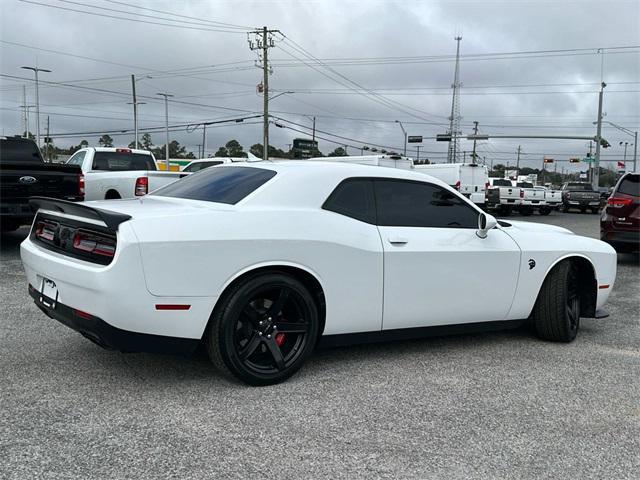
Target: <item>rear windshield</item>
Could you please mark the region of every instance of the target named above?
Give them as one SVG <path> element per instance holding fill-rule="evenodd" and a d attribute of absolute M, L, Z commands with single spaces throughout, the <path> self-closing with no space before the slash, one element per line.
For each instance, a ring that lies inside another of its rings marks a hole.
<path fill-rule="evenodd" d="M 92 170 L 111 171 L 153 170 L 157 170 L 155 164 L 151 155 L 139 153 L 125 152 L 111 152 L 97 151 L 94 155 Z"/>
<path fill-rule="evenodd" d="M 213 166 L 219 165 L 223 163 L 222 161 L 208 161 L 206 162 L 201 162 L 193 163 L 185 167 L 183 171 L 193 172 L 197 171 Z"/>
<path fill-rule="evenodd" d="M 592 191 L 593 190 L 591 184 L 587 183 L 568 183 L 567 188 L 567 189 L 572 190 Z"/>
<path fill-rule="evenodd" d="M 13 139 L 0 139 L 0 162 L 30 162 L 43 163 L 41 156 L 35 142 L 29 140 Z"/>
<path fill-rule="evenodd" d="M 620 193 L 626 194 L 634 196 L 640 196 L 640 175 L 635 174 L 633 175 L 628 175 L 623 178 L 617 190 Z"/>
<path fill-rule="evenodd" d="M 195 174 L 187 176 L 156 191 L 150 195 L 198 200 L 229 204 L 236 204 L 276 175 L 276 171 L 252 167 L 223 167 L 206 169 Z"/>
<path fill-rule="evenodd" d="M 511 187 L 512 185 L 510 181 L 506 179 L 497 179 L 493 181 L 493 186 L 507 186 Z"/>
<path fill-rule="evenodd" d="M 533 184 L 528 182 L 519 182 L 518 184 L 517 182 L 517 187 L 524 188 L 533 188 Z"/>

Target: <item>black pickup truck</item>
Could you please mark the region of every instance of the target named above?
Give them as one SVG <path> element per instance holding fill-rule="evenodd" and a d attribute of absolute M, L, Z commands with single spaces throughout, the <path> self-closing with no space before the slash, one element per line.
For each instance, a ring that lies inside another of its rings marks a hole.
<path fill-rule="evenodd" d="M 44 162 L 39 149 L 34 141 L 19 137 L 0 137 L 0 230 L 4 232 L 16 230 L 22 225 L 31 223 L 34 215 L 29 206 L 29 197 L 34 196 L 50 197 L 72 201 L 84 201 L 84 178 L 78 165 L 49 164 Z"/>
<path fill-rule="evenodd" d="M 584 182 L 566 182 L 561 189 L 563 210 L 567 212 L 572 208 L 578 209 L 584 214 L 589 208 L 592 213 L 598 213 L 600 206 L 600 196 L 599 192 L 593 190 L 591 184 Z"/>

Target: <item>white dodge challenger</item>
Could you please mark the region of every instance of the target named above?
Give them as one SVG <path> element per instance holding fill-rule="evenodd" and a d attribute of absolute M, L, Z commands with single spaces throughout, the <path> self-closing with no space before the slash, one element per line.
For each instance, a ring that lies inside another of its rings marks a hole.
<path fill-rule="evenodd" d="M 222 371 L 252 385 L 276 384 L 300 369 L 316 345 L 415 337 L 434 333 L 504 327 L 530 322 L 541 339 L 565 342 L 575 339 L 581 318 L 600 318 L 616 276 L 616 251 L 599 240 L 575 235 L 563 228 L 529 223 L 496 221 L 450 187 L 430 176 L 410 171 L 353 164 L 288 161 L 210 167 L 138 199 L 98 201 L 81 204 L 43 198 L 31 200 L 38 211 L 28 238 L 20 246 L 30 294 L 41 311 L 104 347 L 125 352 L 189 352 L 203 342 L 214 364 Z"/>

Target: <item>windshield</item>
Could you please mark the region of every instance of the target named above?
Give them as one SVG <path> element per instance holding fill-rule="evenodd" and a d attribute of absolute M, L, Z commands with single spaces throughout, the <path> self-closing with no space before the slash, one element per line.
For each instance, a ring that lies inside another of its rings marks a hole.
<path fill-rule="evenodd" d="M 0 162 L 28 162 L 43 163 L 40 153 L 34 141 L 23 139 L 0 139 Z"/>
<path fill-rule="evenodd" d="M 533 184 L 528 182 L 519 182 L 518 184 L 517 182 L 517 187 L 524 188 L 533 188 Z"/>
<path fill-rule="evenodd" d="M 134 153 L 126 150 L 120 152 L 116 151 L 112 152 L 97 151 L 94 155 L 92 170 L 111 171 L 156 170 L 156 166 L 150 154 Z"/>
<path fill-rule="evenodd" d="M 236 204 L 276 175 L 275 171 L 261 168 L 249 167 L 222 167 L 202 170 L 196 174 L 187 176 L 156 191 L 150 195 L 206 201 L 229 204 Z"/>
<path fill-rule="evenodd" d="M 586 191 L 591 191 L 593 190 L 591 184 L 585 183 L 568 183 L 567 185 L 567 189 L 571 190 Z"/>
<path fill-rule="evenodd" d="M 624 194 L 635 196 L 640 196 L 640 175 L 636 174 L 632 174 L 623 178 L 618 188 L 618 192 Z"/>

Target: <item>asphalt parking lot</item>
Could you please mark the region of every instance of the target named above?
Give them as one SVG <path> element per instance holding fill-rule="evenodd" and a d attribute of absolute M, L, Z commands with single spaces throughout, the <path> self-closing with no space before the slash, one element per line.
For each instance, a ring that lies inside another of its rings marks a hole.
<path fill-rule="evenodd" d="M 0 478 L 10 478 L 430 478 L 637 478 L 640 467 L 640 269 L 637 256 L 619 255 L 617 280 L 607 308 L 612 317 L 602 320 L 583 320 L 578 340 L 568 345 L 542 342 L 521 330 L 349 347 L 318 352 L 298 375 L 281 385 L 254 389 L 219 377 L 204 356 L 184 357 L 118 353 L 102 350 L 73 331 L 44 316 L 29 299 L 17 248 L 27 230 L 3 236 L 0 254 L 0 375 Z M 553 213 L 547 217 L 532 216 L 525 220 L 562 225 L 584 235 L 598 237 L 598 215 Z"/>

